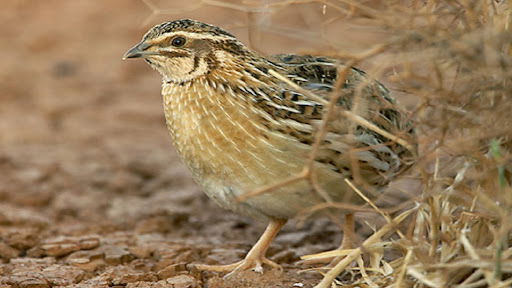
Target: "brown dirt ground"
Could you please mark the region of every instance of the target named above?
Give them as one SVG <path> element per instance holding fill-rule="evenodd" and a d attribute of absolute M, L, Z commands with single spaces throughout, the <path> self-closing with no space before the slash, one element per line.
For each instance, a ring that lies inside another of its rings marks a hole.
<path fill-rule="evenodd" d="M 255 241 L 264 228 L 264 224 L 229 213 L 217 207 L 200 192 L 178 159 L 165 129 L 159 94 L 160 77 L 141 61 L 121 61 L 121 55 L 137 42 L 150 25 L 169 19 L 191 17 L 228 27 L 244 41 L 248 41 L 246 13 L 210 6 L 188 11 L 180 11 L 188 1 L 167 1 L 176 15 L 166 15 L 149 18 L 151 11 L 139 0 L 90 1 L 86 0 L 12 1 L 3 1 L 0 13 L 1 46 L 0 98 L 0 287 L 264 287 L 311 287 L 320 277 L 315 273 L 298 273 L 304 268 L 296 263 L 298 256 L 335 248 L 340 239 L 339 229 L 324 219 L 311 221 L 298 228 L 293 223 L 288 225 L 273 244 L 269 252 L 272 259 L 284 265 L 284 272 L 268 271 L 261 275 L 249 271 L 227 281 L 214 274 L 189 272 L 184 265 L 191 262 L 212 263 L 229 263 L 241 258 Z M 256 32 L 259 49 L 268 52 L 281 52 L 307 40 L 294 38 L 286 40 L 276 33 L 261 37 Z M 291 27 L 311 27 L 315 18 L 308 9 L 301 9 L 299 14 L 290 12 L 286 17 Z M 315 43 L 308 43 L 303 49 L 316 48 Z"/>

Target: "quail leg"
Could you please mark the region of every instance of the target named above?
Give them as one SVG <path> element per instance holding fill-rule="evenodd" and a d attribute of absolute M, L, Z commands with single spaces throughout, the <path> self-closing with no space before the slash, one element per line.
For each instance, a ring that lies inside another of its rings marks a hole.
<path fill-rule="evenodd" d="M 345 218 L 343 226 L 343 238 L 342 242 L 338 248 L 338 250 L 342 250 L 351 249 L 354 244 L 355 232 L 355 228 L 354 213 L 349 213 L 345 214 Z M 329 267 L 336 265 L 340 260 L 344 258 L 344 256 L 340 256 L 336 257 L 332 257 L 320 259 L 316 259 L 306 260 L 300 262 L 307 265 L 318 264 L 328 264 L 328 268 Z"/>
<path fill-rule="evenodd" d="M 274 268 L 282 269 L 280 265 L 266 258 L 265 255 L 271 243 L 286 222 L 286 220 L 279 219 L 272 219 L 263 234 L 251 249 L 243 260 L 232 264 L 224 265 L 213 265 L 197 264 L 193 265 L 196 269 L 204 271 L 223 272 L 230 272 L 225 276 L 228 277 L 234 273 L 245 270 L 252 269 L 256 272 L 261 273 L 263 272 L 263 263 Z"/>
<path fill-rule="evenodd" d="M 343 231 L 344 233 L 342 242 L 339 248 L 341 250 L 347 249 L 351 249 L 352 248 L 354 244 L 355 232 L 355 226 L 354 215 L 353 213 L 349 213 L 345 215 L 345 217 Z"/>
<path fill-rule="evenodd" d="M 343 228 L 343 239 L 341 244 L 338 250 L 343 250 L 350 249 L 352 248 L 354 244 L 355 232 L 355 226 L 354 215 L 353 213 L 349 213 L 344 216 L 346 217 L 345 218 Z M 345 257 L 343 256 L 338 256 L 331 260 L 328 266 L 333 267 L 340 261 Z"/>

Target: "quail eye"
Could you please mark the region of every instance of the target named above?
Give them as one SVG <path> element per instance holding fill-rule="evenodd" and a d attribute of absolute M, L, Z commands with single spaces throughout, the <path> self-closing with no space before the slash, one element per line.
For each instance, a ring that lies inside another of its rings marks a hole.
<path fill-rule="evenodd" d="M 183 37 L 179 36 L 174 38 L 171 40 L 171 45 L 172 45 L 176 47 L 180 47 L 184 45 L 186 41 L 187 40 Z"/>

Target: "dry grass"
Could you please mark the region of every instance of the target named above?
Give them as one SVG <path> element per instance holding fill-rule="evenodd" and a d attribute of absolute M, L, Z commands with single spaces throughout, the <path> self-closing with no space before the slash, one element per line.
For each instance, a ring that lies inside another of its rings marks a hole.
<path fill-rule="evenodd" d="M 510 8 L 504 3 L 489 1 L 427 1 L 423 3 L 393 3 L 388 2 L 382 13 L 372 13 L 366 17 L 391 29 L 396 36 L 386 43 L 385 57 L 388 67 L 381 68 L 395 70 L 391 78 L 403 90 L 417 98 L 419 103 L 413 113 L 420 150 L 415 166 L 423 185 L 423 191 L 415 207 L 404 212 L 376 232 L 359 247 L 349 252 L 345 258 L 326 274 L 324 280 L 316 287 L 328 287 L 345 268 L 351 272 L 350 283 L 344 281 L 343 285 L 366 287 L 506 287 L 512 286 L 512 251 L 510 238 L 512 229 L 512 190 L 510 185 L 512 120 L 510 116 L 512 111 L 511 60 Z M 394 225 L 403 220 L 406 212 L 411 218 L 406 227 Z M 347 5 L 355 4 L 362 11 L 372 11 L 372 9 L 344 0 Z M 383 255 L 392 250 L 399 255 L 389 259 Z M 395 236 L 399 226 L 405 236 Z M 367 254 L 368 258 L 364 262 L 361 254 Z"/>
<path fill-rule="evenodd" d="M 329 54 L 342 58 L 351 65 L 378 58 L 379 64 L 368 72 L 373 78 L 386 80 L 417 101 L 410 114 L 418 136 L 415 144 L 401 135 L 384 135 L 406 147 L 419 147 L 412 174 L 422 183 L 421 195 L 413 199 L 414 206 L 393 217 L 377 208 L 387 223 L 355 249 L 331 251 L 303 257 L 309 259 L 344 256 L 343 260 L 330 270 L 323 270 L 326 278 L 316 287 L 512 287 L 512 153 L 512 60 L 511 5 L 506 1 L 479 0 L 373 1 L 339 0 L 283 1 L 266 2 L 264 11 L 261 3 L 230 2 L 203 0 L 197 5 L 213 5 L 253 13 L 274 13 L 287 5 L 298 5 L 317 2 L 334 11 L 324 22 L 347 19 L 382 29 L 392 36 L 355 55 L 334 49 Z M 340 93 L 335 90 L 322 126 L 318 133 L 308 164 L 302 173 L 284 181 L 249 193 L 243 197 L 251 197 L 306 178 L 319 195 L 324 195 L 317 185 L 312 161 L 325 133 L 325 127 L 331 113 L 337 109 L 334 104 Z M 347 110 L 344 115 L 358 124 L 376 130 L 369 123 Z M 145 1 L 157 14 L 166 12 L 156 9 L 152 2 Z M 339 78 L 342 84 L 346 71 L 342 69 Z M 309 51 L 315 54 L 326 54 L 326 51 Z M 350 183 L 357 192 L 358 184 Z"/>

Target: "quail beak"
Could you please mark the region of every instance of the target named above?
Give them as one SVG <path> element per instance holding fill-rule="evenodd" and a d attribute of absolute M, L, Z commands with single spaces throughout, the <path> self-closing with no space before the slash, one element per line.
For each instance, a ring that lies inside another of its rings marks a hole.
<path fill-rule="evenodd" d="M 150 45 L 143 41 L 139 43 L 130 49 L 124 54 L 122 59 L 125 60 L 131 58 L 144 58 L 150 55 L 154 55 L 158 53 L 156 53 L 151 51 L 145 51 L 152 45 Z"/>

